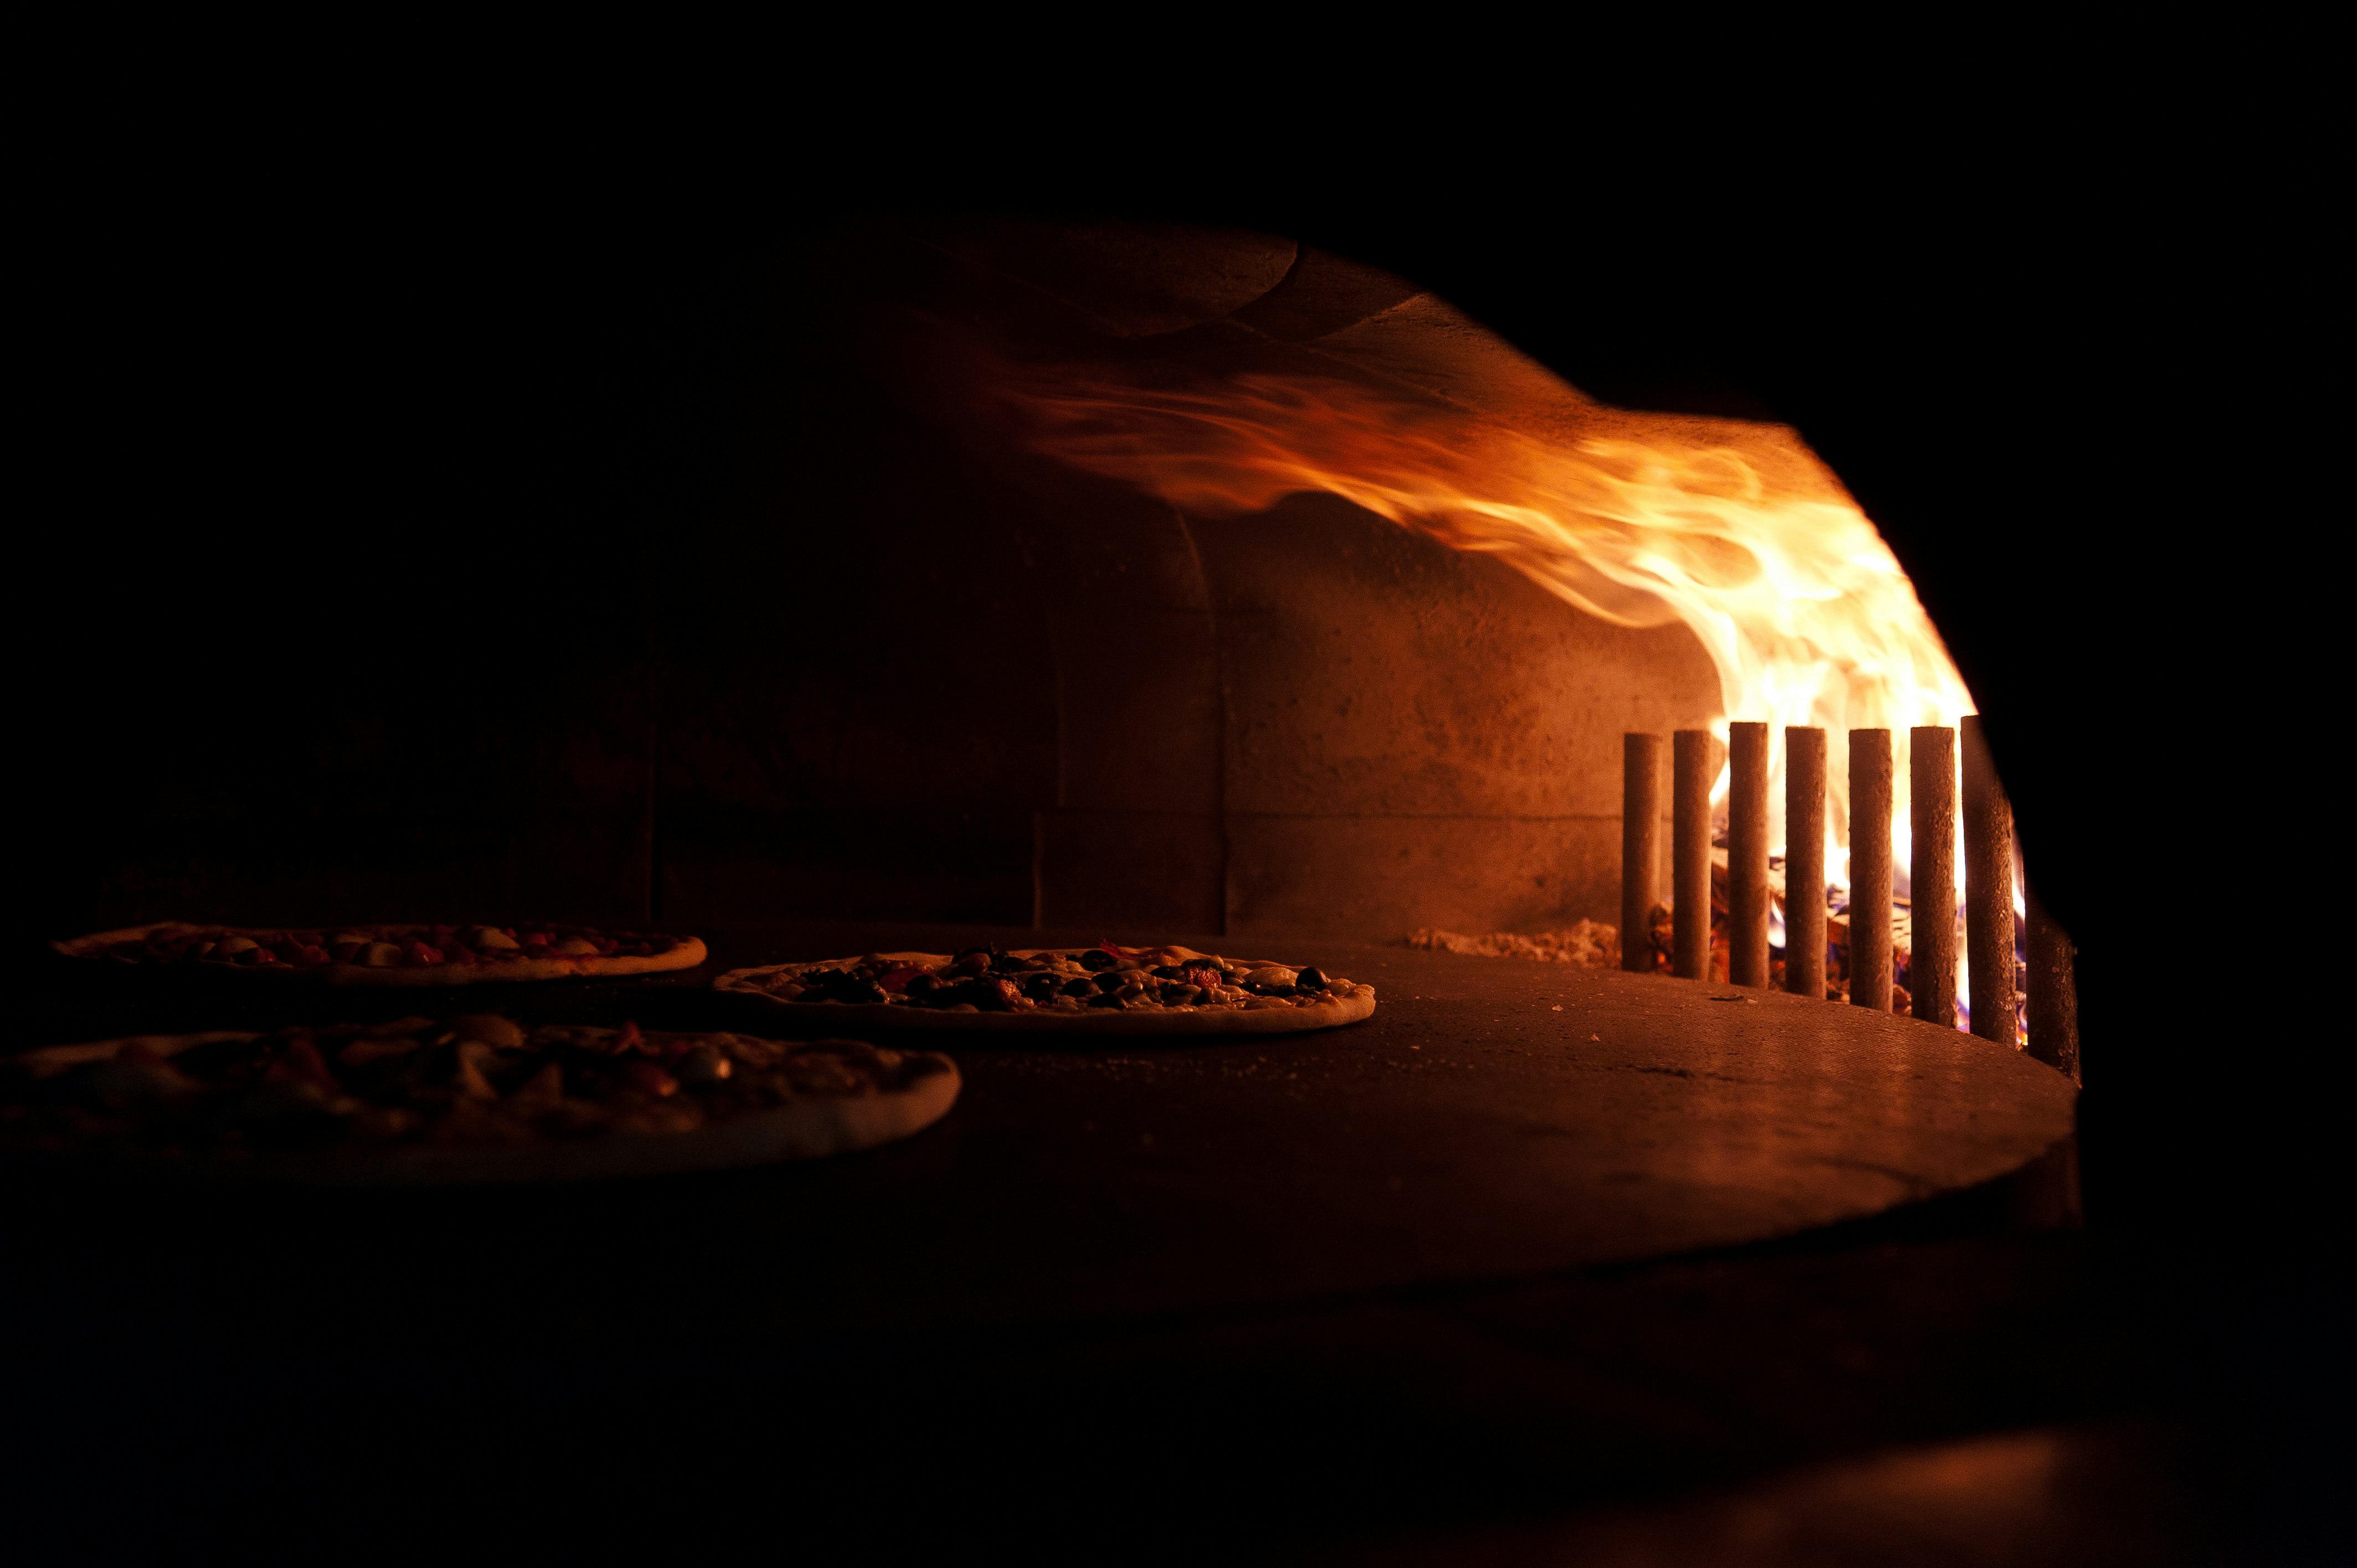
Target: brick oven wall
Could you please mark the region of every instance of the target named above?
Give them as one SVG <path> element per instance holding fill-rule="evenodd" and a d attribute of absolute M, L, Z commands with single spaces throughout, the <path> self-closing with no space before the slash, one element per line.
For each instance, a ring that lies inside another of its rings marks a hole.
<path fill-rule="evenodd" d="M 1458 553 L 1329 496 L 1297 496 L 1253 517 L 1192 518 L 1127 487 L 1024 456 L 939 396 L 910 392 L 909 302 L 1071 345 L 1148 339 L 1283 354 L 1349 338 L 1361 356 L 1470 403 L 1502 386 L 1545 418 L 1608 415 L 1401 283 L 1262 237 L 1162 235 L 1150 246 L 860 238 L 781 273 L 779 308 L 748 323 L 732 484 L 714 509 L 672 518 L 633 510 L 602 538 L 560 518 L 448 575 L 427 554 L 389 570 L 358 544 L 315 556 L 316 581 L 198 602 L 169 562 L 104 567 L 123 613 L 225 639 L 222 665 L 269 671 L 282 642 L 356 650 L 306 675 L 296 701 L 225 704 L 206 685 L 94 676 L 53 694 L 81 723 L 102 703 L 121 720 L 59 764 L 59 811 L 35 859 L 57 934 L 156 918 L 289 921 L 508 915 L 686 925 L 810 915 L 1394 939 L 1420 925 L 1534 930 L 1617 911 L 1620 733 L 1706 722 L 1719 701 L 1708 658 L 1682 627 L 1627 630 L 1581 614 L 1491 557 Z M 422 678 L 370 675 L 369 648 L 404 649 Z M 480 683 L 462 677 L 479 666 L 533 672 Z M 572 528 L 563 551 L 530 542 Z"/>

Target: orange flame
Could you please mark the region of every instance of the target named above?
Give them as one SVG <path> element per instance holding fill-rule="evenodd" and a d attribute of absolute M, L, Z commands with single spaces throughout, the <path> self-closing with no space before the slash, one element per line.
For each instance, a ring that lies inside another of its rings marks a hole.
<path fill-rule="evenodd" d="M 1002 387 L 1033 415 L 1035 449 L 1090 471 L 1135 483 L 1183 510 L 1214 515 L 1262 510 L 1290 492 L 1324 490 L 1458 549 L 1492 553 L 1584 612 L 1631 628 L 1683 621 L 1710 654 L 1721 685 L 1722 711 L 1711 725 L 1723 741 L 1730 718 L 1770 724 L 1772 834 L 1781 844 L 1782 726 L 1820 725 L 1835 732 L 1826 867 L 1838 885 L 1847 884 L 1846 780 L 1839 733 L 1854 727 L 1891 727 L 1899 752 L 1895 857 L 1902 875 L 1909 860 L 1904 746 L 1909 725 L 1953 725 L 1975 704 L 1903 570 L 1870 521 L 1824 471 L 1792 482 L 1797 439 L 1781 427 L 1712 422 L 1700 440 L 1692 421 L 1613 414 L 1613 433 L 1548 440 L 1462 409 L 1395 397 L 1349 380 L 1257 373 L 1171 387 L 1111 371 L 1006 371 Z M 1724 801 L 1728 777 L 1723 768 L 1713 799 Z"/>

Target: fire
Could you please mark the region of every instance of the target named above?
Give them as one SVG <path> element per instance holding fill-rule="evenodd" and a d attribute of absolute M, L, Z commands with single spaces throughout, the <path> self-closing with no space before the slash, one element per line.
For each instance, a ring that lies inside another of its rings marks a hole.
<path fill-rule="evenodd" d="M 1082 468 L 1138 485 L 1188 512 L 1214 515 L 1258 512 L 1290 492 L 1323 490 L 1457 549 L 1491 553 L 1582 611 L 1627 627 L 1684 623 L 1714 660 L 1722 699 L 1711 726 L 1723 741 L 1731 719 L 1770 725 L 1772 843 L 1782 844 L 1782 726 L 1822 725 L 1833 733 L 1826 865 L 1837 886 L 1848 884 L 1845 730 L 1887 726 L 1898 749 L 1895 860 L 1903 891 L 1909 861 L 1906 743 L 1909 725 L 1954 724 L 1975 706 L 1904 571 L 1873 524 L 1788 428 L 1605 411 L 1556 381 L 1557 417 L 1516 420 L 1350 376 L 1249 372 L 1217 379 L 1096 366 L 1045 369 L 996 364 L 988 378 L 1028 415 L 1034 449 Z M 1564 403 L 1594 411 L 1586 427 L 1558 416 Z M 1713 799 L 1723 805 L 1729 778 L 1722 768 Z"/>

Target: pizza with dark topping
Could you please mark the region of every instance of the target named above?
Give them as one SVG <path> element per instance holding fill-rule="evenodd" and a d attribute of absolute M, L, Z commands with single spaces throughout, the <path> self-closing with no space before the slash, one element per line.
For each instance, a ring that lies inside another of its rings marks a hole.
<path fill-rule="evenodd" d="M 969 949 L 954 954 L 894 952 L 730 971 L 714 981 L 717 991 L 750 997 L 824 1027 L 908 1028 L 989 1033 L 1039 1031 L 1128 1035 L 1261 1034 L 1301 1032 L 1360 1021 L 1375 1010 L 1374 989 L 1310 966 L 1224 957 L 1178 946 L 1130 947 L 1106 942 L 1084 949 Z"/>
<path fill-rule="evenodd" d="M 585 926 L 527 922 L 514 925 L 381 924 L 307 928 L 251 928 L 165 922 L 85 936 L 52 945 L 69 958 L 159 970 L 239 972 L 336 985 L 425 986 L 640 974 L 692 968 L 706 960 L 705 946 L 697 937 L 605 930 Z"/>
<path fill-rule="evenodd" d="M 22 1158 L 367 1184 L 413 1184 L 560 1179 L 723 1167 L 846 1153 L 909 1135 L 942 1116 L 957 1096 L 961 1078 L 949 1058 L 837 1038 L 790 1042 L 722 1031 L 684 1033 L 520 1024 L 494 1014 L 436 1021 L 416 1016 L 382 1024 L 122 1038 L 24 1052 L 0 1065 L 0 1149 Z"/>

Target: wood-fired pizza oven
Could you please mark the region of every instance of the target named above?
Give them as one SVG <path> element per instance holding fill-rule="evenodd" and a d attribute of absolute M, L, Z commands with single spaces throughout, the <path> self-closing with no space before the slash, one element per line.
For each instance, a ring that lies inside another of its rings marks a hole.
<path fill-rule="evenodd" d="M 167 1535 L 220 1495 L 245 1520 L 306 1500 L 360 1553 L 386 1513 L 445 1545 L 436 1498 L 497 1491 L 578 1532 L 640 1508 L 665 1551 L 706 1518 L 812 1519 L 863 1553 L 888 1525 L 946 1562 L 1052 1539 L 1092 1561 L 1207 1560 L 1457 1531 L 1429 1560 L 1747 1561 L 1768 1526 L 2050 1547 L 2157 1530 L 2144 1504 L 2204 1466 L 2148 1419 L 2164 1333 L 2115 1333 L 2122 1301 L 2176 1290 L 2175 1263 L 2098 1282 L 2079 1237 L 2075 1083 L 2016 1053 L 2010 1009 L 1981 1007 L 1982 1039 L 1768 981 L 1769 863 L 1785 831 L 1780 736 L 1809 730 L 1840 856 L 1853 784 L 1890 816 L 1865 837 L 1906 895 L 1910 725 L 1951 745 L 1974 705 L 1896 554 L 1797 431 L 1765 419 L 1631 410 L 1587 394 L 1417 284 L 1292 240 L 1229 228 L 963 217 L 813 222 L 714 294 L 696 354 L 601 368 L 602 306 L 587 290 L 552 360 L 455 336 L 451 363 L 285 432 L 230 418 L 179 454 L 191 515 L 136 542 L 99 527 L 59 540 L 51 677 L 27 691 L 46 789 L 27 838 L 35 1044 L 166 1031 L 304 1025 L 315 999 L 396 1035 L 462 1004 L 436 992 L 135 988 L 37 942 L 141 922 L 565 921 L 710 936 L 711 969 L 955 949 L 978 973 L 1023 948 L 1191 941 L 1299 965 L 1252 1004 L 1309 1007 L 1341 967 L 1374 992 L 1349 1026 L 1296 1036 L 928 1035 L 958 1053 L 960 1098 L 905 1139 L 800 1165 L 421 1196 L 171 1186 L 38 1190 L 6 1209 L 29 1330 L 46 1482 L 92 1519 L 152 1492 Z M 648 1029 L 745 1029 L 748 996 L 682 971 L 499 990 L 499 1006 L 655 1052 Z M 1668 920 L 1675 841 L 1677 973 L 1472 957 L 1410 932 L 1522 933 Z M 1993 771 L 1962 774 L 1979 941 L 2011 957 L 2014 846 Z M 1723 925 L 1757 918 L 1757 956 L 1710 968 L 1714 827 Z M 353 434 L 391 405 L 483 460 Z M 1780 527 L 1853 577 L 1781 577 Z M 598 451 L 602 402 L 673 422 Z M 1643 525 L 1690 542 L 1661 561 L 1618 506 L 1653 487 Z M 1760 546 L 1730 566 L 1711 531 L 1734 510 Z M 1699 1512 L 1599 1512 L 1703 1488 Z M 502 1020 L 475 1017 L 456 1053 L 490 1054 Z M 1545 485 L 1591 487 L 1564 509 L 1523 504 Z M 1846 604 L 1838 658 L 1810 613 Z M 311 400 L 294 357 L 274 408 Z M 1032 1015 L 1011 983 L 993 1024 Z M 331 325 L 399 312 L 343 301 Z"/>

